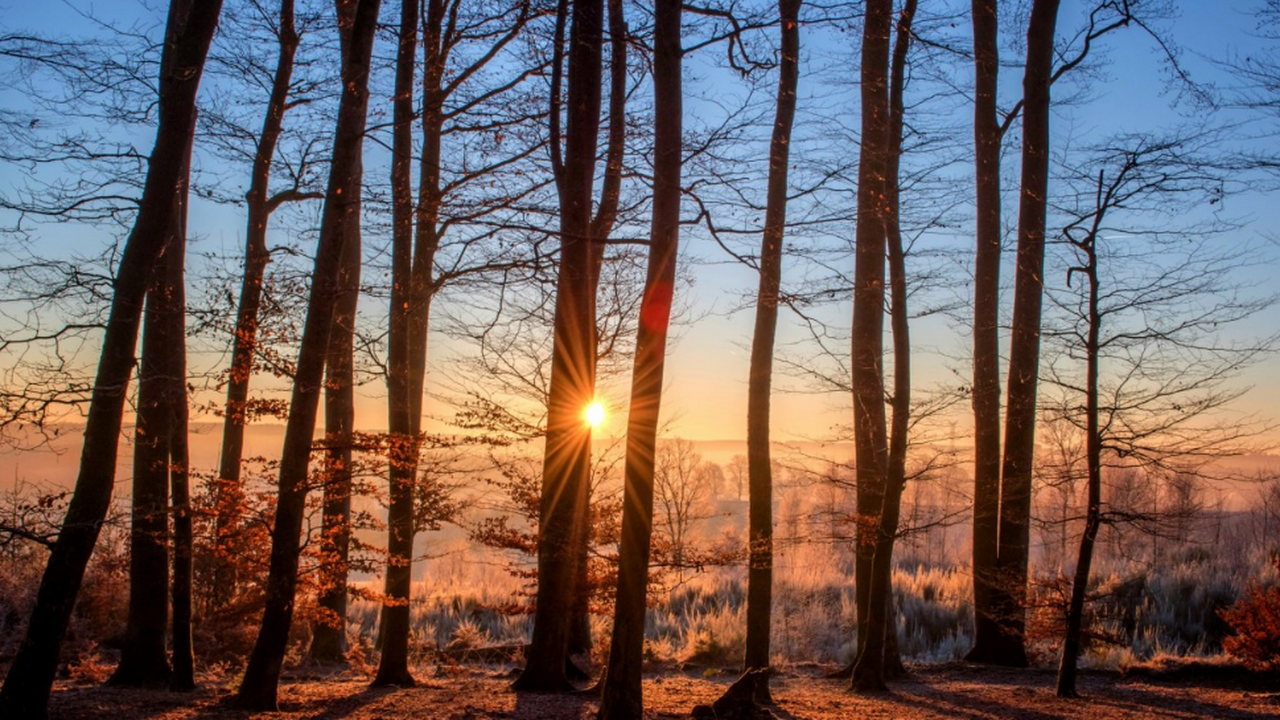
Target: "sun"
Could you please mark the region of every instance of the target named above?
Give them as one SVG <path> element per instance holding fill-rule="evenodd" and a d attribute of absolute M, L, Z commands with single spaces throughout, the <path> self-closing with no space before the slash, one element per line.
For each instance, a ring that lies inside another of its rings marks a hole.
<path fill-rule="evenodd" d="M 588 425 L 593 428 L 600 426 L 606 420 L 606 411 L 604 405 L 598 400 L 589 404 L 584 412 L 584 417 Z"/>

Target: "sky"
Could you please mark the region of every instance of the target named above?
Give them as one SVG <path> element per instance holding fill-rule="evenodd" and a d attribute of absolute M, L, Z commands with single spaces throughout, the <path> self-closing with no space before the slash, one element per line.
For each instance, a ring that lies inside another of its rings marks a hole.
<path fill-rule="evenodd" d="M 690 231 L 682 241 L 694 284 L 685 290 L 685 302 L 695 320 L 681 327 L 669 355 L 664 410 L 671 434 L 702 440 L 743 438 L 745 434 L 747 363 L 753 317 L 744 300 L 755 288 L 755 275 L 731 262 L 705 236 Z M 1083 104 L 1057 110 L 1053 119 L 1054 145 L 1086 142 L 1119 131 L 1140 131 L 1190 122 L 1197 112 L 1172 108 L 1171 82 L 1153 43 L 1132 28 L 1100 43 L 1106 59 L 1095 74 L 1064 89 L 1083 93 Z M 1222 2 L 1183 2 L 1168 35 L 1180 45 L 1183 61 L 1197 79 L 1227 86 L 1232 82 L 1213 61 L 1235 55 L 1245 55 L 1258 47 L 1251 1 Z M 78 9 L 128 24 L 135 18 L 147 25 L 162 12 L 128 0 L 29 3 L 0 0 L 0 15 L 7 30 L 75 34 L 94 31 Z M 849 420 L 848 397 L 804 392 L 800 382 L 780 380 L 773 402 L 773 433 L 776 440 L 831 439 Z M 1248 220 L 1247 227 L 1222 242 L 1252 242 L 1261 248 L 1260 260 L 1239 274 L 1240 281 L 1280 293 L 1280 250 L 1265 237 L 1280 233 L 1280 205 L 1274 192 L 1252 192 L 1229 198 L 1229 212 Z M 967 383 L 968 371 L 965 333 L 944 315 L 921 320 L 913 327 L 915 379 L 919 387 Z M 823 77 L 801 76 L 800 114 L 830 112 L 845 96 L 857 95 L 853 84 L 833 85 L 831 70 L 851 58 L 850 36 L 802 27 L 802 46 L 809 63 L 827 68 Z M 238 208 L 195 203 L 190 221 L 207 247 L 235 248 L 241 245 L 243 219 Z M 1280 364 L 1274 358 L 1249 370 L 1240 380 L 1255 387 L 1239 404 L 1239 411 L 1275 414 L 1275 400 L 1280 394 Z M 104 238 L 80 227 L 42 228 L 47 249 L 69 251 L 102 244 Z M 966 223 L 933 232 L 925 244 L 960 254 L 973 243 Z M 372 429 L 384 426 L 381 391 L 373 386 L 361 403 L 359 424 Z M 1280 314 L 1272 311 L 1235 330 L 1245 337 L 1280 333 Z M 618 412 L 626 403 L 624 388 L 603 397 L 613 414 L 599 432 L 620 435 L 625 428 Z M 689 73 L 703 78 L 701 92 L 714 97 L 723 78 L 694 58 Z M 1061 11 L 1060 36 L 1078 26 L 1085 3 L 1065 0 Z M 943 290 L 961 299 L 971 293 L 961 258 Z M 1016 96 L 1021 75 L 1013 60 L 1002 72 L 1003 105 Z M 818 312 L 831 322 L 847 324 L 851 303 L 841 302 Z M 779 345 L 802 341 L 805 331 L 791 318 L 781 327 Z M 0 164 L 0 190 L 22 181 L 22 171 Z M 955 68 L 956 77 L 967 78 L 971 66 L 962 63 Z M 696 101 L 686 105 L 686 114 L 708 111 Z M 856 108 L 849 108 L 844 125 L 856 126 Z M 961 165 L 947 170 L 962 178 L 970 171 Z M 793 268 L 784 282 L 801 283 Z M 1006 184 L 1012 189 L 1017 175 L 1006 173 Z M 448 354 L 433 344 L 433 358 Z M 968 17 L 957 18 L 962 33 Z M 852 235 L 852 224 L 846 224 L 842 232 Z"/>

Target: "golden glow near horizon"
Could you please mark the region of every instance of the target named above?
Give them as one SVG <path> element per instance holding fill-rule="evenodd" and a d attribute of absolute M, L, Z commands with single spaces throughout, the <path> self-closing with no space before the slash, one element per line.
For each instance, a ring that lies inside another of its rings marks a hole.
<path fill-rule="evenodd" d="M 593 428 L 600 426 L 606 420 L 606 410 L 603 404 L 599 400 L 595 400 L 587 406 L 584 412 L 584 417 L 587 424 Z"/>

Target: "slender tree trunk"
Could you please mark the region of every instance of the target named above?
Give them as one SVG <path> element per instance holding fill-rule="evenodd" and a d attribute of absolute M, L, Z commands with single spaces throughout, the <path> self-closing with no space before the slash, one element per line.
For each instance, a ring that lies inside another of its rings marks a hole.
<path fill-rule="evenodd" d="M 163 316 L 165 320 L 168 349 L 164 371 L 169 419 L 167 451 L 173 522 L 173 572 L 170 591 L 172 607 L 172 672 L 169 685 L 172 690 L 186 691 L 195 688 L 192 636 L 193 546 L 193 521 L 190 500 L 189 465 L 189 410 L 187 388 L 185 269 L 190 152 L 188 148 L 186 183 L 179 198 L 178 212 L 174 220 L 173 245 L 165 254 L 156 272 L 165 274 L 164 291 L 156 296 L 164 301 Z"/>
<path fill-rule="evenodd" d="M 973 581 L 975 617 L 975 643 L 965 659 L 975 662 L 995 662 L 1000 628 L 992 602 L 998 559 L 1000 500 L 1000 421 L 999 292 L 1001 249 L 1000 153 L 1002 137 L 997 102 L 999 64 L 997 0 L 972 0 L 975 71 L 974 128 L 975 145 L 976 249 L 974 268 L 973 369 L 972 400 L 974 431 Z"/>
<path fill-rule="evenodd" d="M 593 302 L 592 317 L 598 316 L 593 304 L 597 299 L 606 246 L 617 215 L 625 150 L 625 123 L 627 71 L 627 51 L 628 31 L 623 13 L 623 0 L 607 0 L 610 46 L 610 91 L 606 155 L 600 202 L 590 227 L 591 271 L 589 294 Z M 578 585 L 579 591 L 575 599 L 569 643 L 569 656 L 587 652 L 592 646 L 589 609 L 592 590 L 589 570 L 590 526 L 582 535 L 579 551 Z M 571 663 L 566 671 L 585 679 L 586 674 Z"/>
<path fill-rule="evenodd" d="M 516 690 L 561 691 L 571 688 L 566 675 L 568 643 L 579 565 L 580 533 L 585 532 L 590 463 L 590 432 L 581 415 L 594 394 L 595 327 L 590 293 L 591 251 L 589 240 L 591 205 L 601 98 L 603 0 L 577 0 L 572 7 L 573 20 L 570 43 L 567 142 L 561 188 L 561 244 L 540 510 L 538 557 L 538 582 L 533 637 L 525 669 L 515 683 Z"/>
<path fill-rule="evenodd" d="M 641 681 L 649 556 L 652 531 L 655 455 L 666 348 L 678 255 L 682 137 L 681 30 L 682 0 L 658 0 L 654 13 L 654 79 L 655 109 L 654 186 L 649 259 L 645 289 L 641 304 L 628 424 L 623 514 L 614 625 L 599 714 L 600 720 L 639 719 L 643 717 Z"/>
<path fill-rule="evenodd" d="M 278 499 L 272 535 L 272 549 L 262 625 L 237 696 L 237 704 L 250 710 L 275 710 L 278 681 L 292 618 L 312 439 L 324 375 L 325 357 L 340 291 L 343 250 L 347 224 L 359 223 L 360 163 L 367 108 L 369 67 L 380 0 L 338 0 L 339 16 L 352 19 L 345 34 L 350 43 L 343 66 L 343 86 L 338 115 L 331 168 L 310 299 L 300 350 L 281 460 Z"/>
<path fill-rule="evenodd" d="M 872 612 L 873 563 L 887 477 L 888 441 L 885 417 L 883 374 L 883 315 L 885 284 L 885 242 L 886 178 L 889 150 L 888 63 L 892 16 L 891 0 L 868 0 L 865 12 L 861 68 L 862 133 L 858 181 L 852 348 L 852 372 L 856 465 L 858 528 L 856 582 L 858 617 L 858 665 L 866 656 L 878 629 L 871 625 Z M 882 631 L 874 662 L 882 664 Z M 858 677 L 855 666 L 855 688 Z"/>
<path fill-rule="evenodd" d="M 760 257 L 760 272 L 748 383 L 747 440 L 749 491 L 749 561 L 744 671 L 770 667 L 771 611 L 772 607 L 773 531 L 770 431 L 770 396 L 778 311 L 782 250 L 786 222 L 788 169 L 798 81 L 799 30 L 798 15 L 803 0 L 778 0 L 781 43 L 780 63 L 774 127 L 771 142 L 764 229 Z M 767 672 L 754 675 L 753 698 L 760 702 L 771 703 Z"/>
<path fill-rule="evenodd" d="M 884 138 L 883 181 L 883 208 L 880 213 L 884 234 L 880 245 L 882 252 L 887 244 L 891 287 L 891 321 L 894 349 L 893 424 L 885 466 L 881 504 L 874 536 L 874 550 L 870 581 L 865 641 L 853 671 L 853 688 L 860 692 L 885 690 L 886 663 L 901 665 L 897 657 L 887 658 L 887 635 L 897 632 L 890 621 L 892 606 L 892 557 L 900 516 L 901 498 L 905 481 L 905 464 L 910 403 L 910 348 L 906 299 L 905 261 L 901 237 L 898 178 L 900 162 L 906 58 L 916 4 L 915 0 L 907 0 L 899 20 L 891 65 L 888 69 L 878 60 L 879 72 L 889 74 L 888 117 Z M 877 366 L 878 373 L 868 381 L 878 380 L 881 393 L 878 424 L 871 427 L 882 437 L 885 433 L 882 366 Z M 883 303 L 883 276 L 884 258 L 882 254 L 878 263 L 881 308 Z M 868 12 L 868 32 L 879 31 L 880 25 L 871 26 L 872 16 Z M 887 25 L 885 21 L 884 51 L 887 51 Z M 861 335 L 855 335 L 862 341 L 871 340 Z M 860 273 L 863 258 L 858 255 Z"/>
<path fill-rule="evenodd" d="M 170 232 L 195 110 L 195 98 L 211 38 L 220 13 L 221 0 L 174 0 L 170 5 L 161 64 L 157 133 L 135 225 L 125 244 L 113 286 L 114 292 L 87 418 L 79 474 L 61 531 L 51 550 L 26 633 L 0 691 L 0 717 L 46 718 L 48 697 L 57 669 L 60 649 L 87 564 L 109 506 L 114 482 L 118 440 L 144 301 L 154 264 Z"/>
<path fill-rule="evenodd" d="M 168 527 L 170 442 L 172 429 L 171 362 L 173 343 L 184 343 L 184 338 L 172 334 L 173 324 L 166 314 L 173 311 L 171 299 L 174 263 L 180 263 L 182 235 L 173 232 L 157 262 L 145 304 L 134 448 L 128 619 L 119 665 L 108 683 L 115 686 L 166 687 L 171 675 L 166 649 L 169 614 L 169 534 Z"/>
<path fill-rule="evenodd" d="M 323 476 L 322 523 L 320 542 L 320 589 L 318 602 L 323 614 L 312 625 L 312 641 L 308 654 L 313 661 L 326 664 L 345 664 L 347 647 L 346 628 L 351 520 L 352 469 L 354 434 L 354 335 L 358 302 L 362 243 L 359 222 L 345 224 L 338 298 L 327 351 L 325 394 L 325 444 Z M 357 195 L 351 213 L 359 218 L 360 199 Z"/>
<path fill-rule="evenodd" d="M 1025 602 L 1028 566 L 1031 490 L 1034 450 L 1047 197 L 1048 193 L 1050 92 L 1058 0 L 1034 0 L 1027 33 L 1027 60 L 1024 77 L 1024 98 L 1022 164 L 1017 259 L 1002 479 L 1002 500 L 999 536 L 999 589 L 1001 597 L 995 609 L 1003 627 L 992 657 L 1000 664 L 1025 667 Z"/>
<path fill-rule="evenodd" d="M 1076 685 L 1078 659 L 1080 654 L 1084 607 L 1096 539 L 1101 525 L 1101 495 L 1102 441 L 1099 416 L 1100 340 L 1102 317 L 1100 309 L 1096 246 L 1096 223 L 1095 230 L 1081 245 L 1087 259 L 1084 274 L 1088 281 L 1088 326 L 1086 342 L 1086 415 L 1088 482 L 1088 495 L 1085 526 L 1081 541 L 1073 582 L 1061 659 L 1056 685 L 1056 693 L 1060 698 L 1078 697 Z M 1099 191 L 1101 196 L 1102 177 L 1099 177 Z"/>
<path fill-rule="evenodd" d="M 393 207 L 392 289 L 388 339 L 389 484 L 388 561 L 385 590 L 388 601 L 381 613 L 382 656 L 373 685 L 411 687 L 415 682 L 408 668 L 409 604 L 413 534 L 413 492 L 419 443 L 415 423 L 415 386 L 411 376 L 414 341 L 413 325 L 415 304 L 419 299 L 413 275 L 414 213 L 411 184 L 415 65 L 420 5 L 414 0 L 402 2 L 393 109 L 392 185 Z M 430 55 L 439 44 L 440 1 L 430 0 L 425 27 L 425 51 L 430 75 Z M 433 176 L 428 173 L 428 155 L 434 155 L 429 136 L 425 135 L 421 196 L 424 204 L 429 201 L 427 188 Z M 424 113 L 424 123 L 431 123 L 435 118 Z"/>
<path fill-rule="evenodd" d="M 299 39 L 295 29 L 293 0 L 282 0 L 277 34 L 280 48 L 270 97 L 253 164 L 250 187 L 246 195 L 248 210 L 244 272 L 237 309 L 236 326 L 226 399 L 216 496 L 215 534 L 218 552 L 213 585 L 214 603 L 221 606 L 234 594 L 236 585 L 235 564 L 229 560 L 239 551 L 234 540 L 243 498 L 240 480 L 249 387 L 257 341 L 258 317 L 266 268 L 270 258 L 266 240 L 269 217 L 274 206 L 268 196 L 271 165 L 282 127 Z"/>

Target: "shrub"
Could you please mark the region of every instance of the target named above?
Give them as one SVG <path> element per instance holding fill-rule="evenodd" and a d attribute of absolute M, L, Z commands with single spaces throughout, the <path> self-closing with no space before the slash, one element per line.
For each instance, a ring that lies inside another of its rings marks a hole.
<path fill-rule="evenodd" d="M 1222 645 L 1226 651 L 1253 666 L 1261 668 L 1280 666 L 1280 587 L 1264 587 L 1254 581 L 1246 591 L 1243 597 L 1230 607 L 1219 611 L 1220 615 L 1231 627 L 1235 634 L 1223 640 Z"/>

